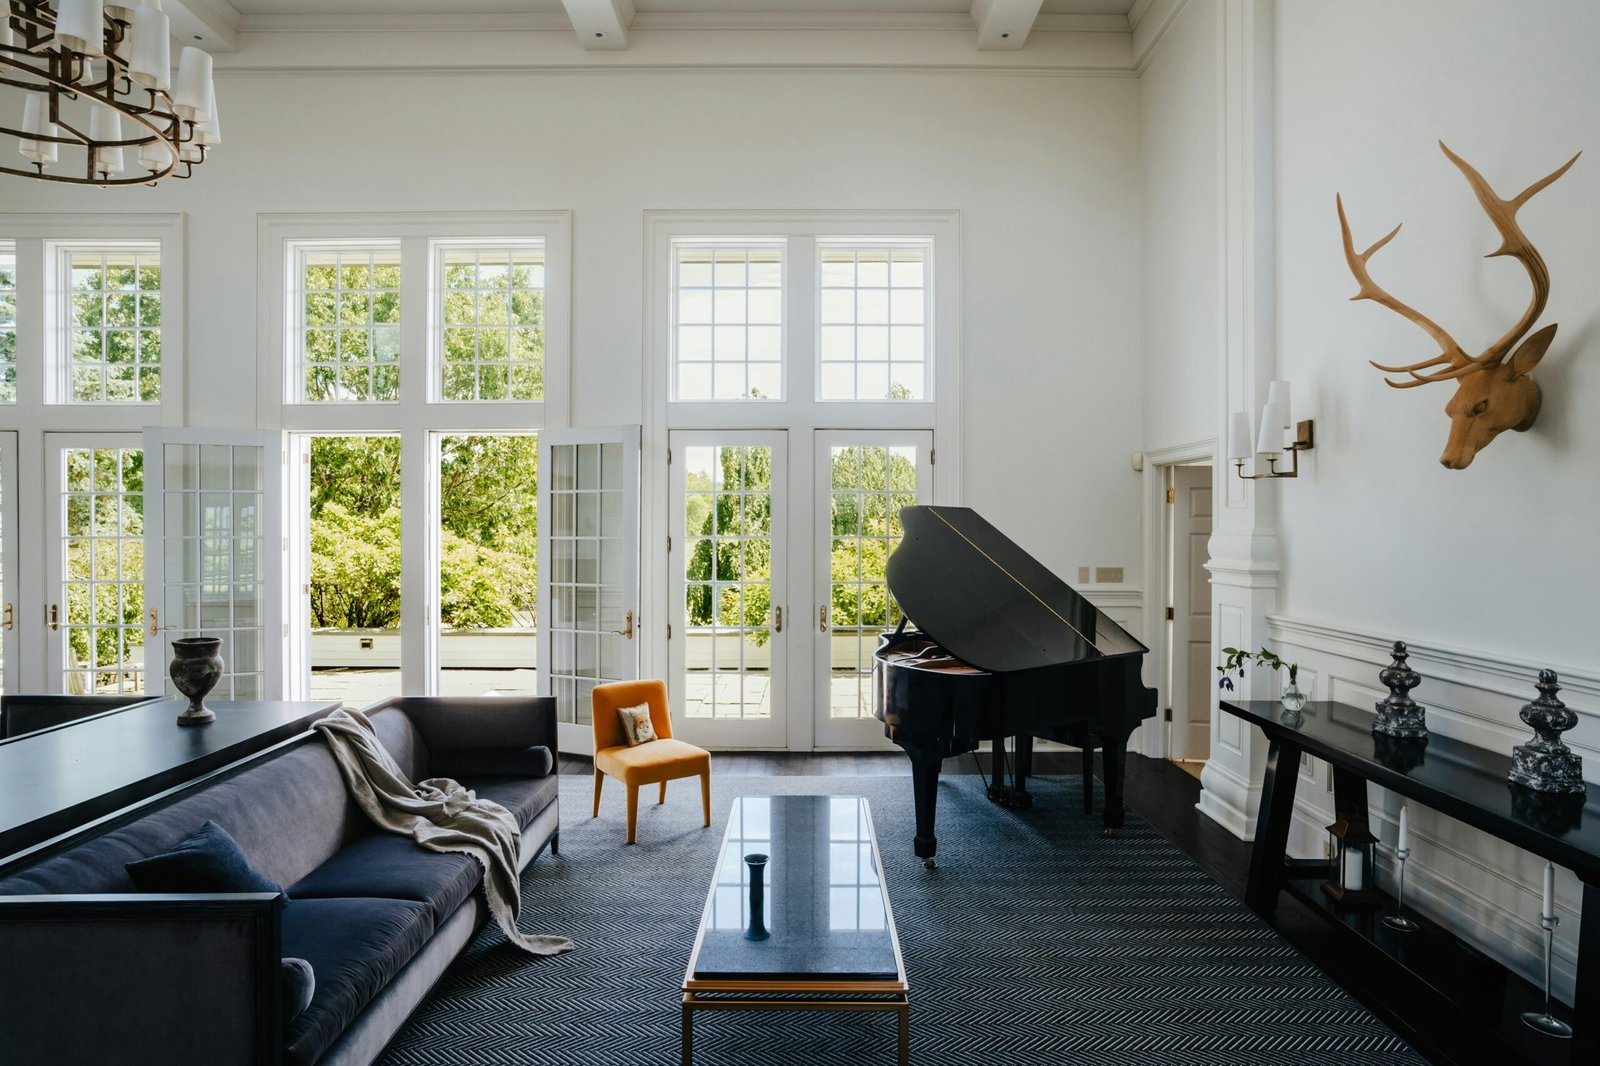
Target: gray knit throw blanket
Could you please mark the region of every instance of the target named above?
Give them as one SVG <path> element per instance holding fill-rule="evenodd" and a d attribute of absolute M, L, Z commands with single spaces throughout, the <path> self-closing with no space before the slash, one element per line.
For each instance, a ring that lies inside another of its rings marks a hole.
<path fill-rule="evenodd" d="M 483 885 L 489 909 L 508 941 L 535 955 L 551 955 L 571 949 L 574 943 L 564 937 L 523 934 L 517 927 L 520 902 L 518 868 L 520 834 L 514 815 L 490 800 L 481 800 L 454 780 L 435 778 L 412 784 L 382 744 L 369 720 L 360 713 L 339 709 L 315 723 L 338 764 L 352 798 L 377 827 L 410 837 L 429 851 L 462 853 L 474 857 L 483 869 Z"/>

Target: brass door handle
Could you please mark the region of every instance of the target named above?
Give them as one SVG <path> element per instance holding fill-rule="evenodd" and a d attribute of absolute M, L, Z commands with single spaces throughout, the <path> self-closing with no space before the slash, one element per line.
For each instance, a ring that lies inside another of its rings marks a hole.
<path fill-rule="evenodd" d="M 612 631 L 614 634 L 623 636 L 627 639 L 632 639 L 634 634 L 634 611 L 628 610 L 625 616 L 625 627 L 621 630 Z"/>
<path fill-rule="evenodd" d="M 10 603 L 5 603 L 3 611 L 3 622 L 0 623 L 4 630 L 9 631 L 14 630 L 14 606 Z"/>
<path fill-rule="evenodd" d="M 60 626 L 59 611 L 59 606 L 55 604 L 51 604 L 48 611 L 47 620 L 47 625 L 50 630 L 55 631 L 59 630 Z"/>
<path fill-rule="evenodd" d="M 783 624 L 783 612 L 781 607 L 775 607 L 774 629 L 774 633 L 781 633 Z"/>
<path fill-rule="evenodd" d="M 828 606 L 824 605 L 819 608 L 819 632 L 827 633 L 828 629 Z"/>
<path fill-rule="evenodd" d="M 160 628 L 158 624 L 158 611 L 152 608 L 149 612 L 149 623 L 148 632 L 152 635 L 156 635 L 160 632 Z"/>

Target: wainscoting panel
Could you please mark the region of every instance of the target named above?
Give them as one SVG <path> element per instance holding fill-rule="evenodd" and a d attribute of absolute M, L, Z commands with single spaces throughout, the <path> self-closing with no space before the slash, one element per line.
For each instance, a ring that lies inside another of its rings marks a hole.
<path fill-rule="evenodd" d="M 1534 982 L 1542 981 L 1543 934 L 1538 924 L 1543 860 L 1413 802 L 1410 814 L 1412 852 L 1407 871 L 1407 902 Z M 1501 660 L 1481 653 L 1408 641 L 1411 665 L 1424 679 L 1411 695 L 1426 707 L 1429 732 L 1505 753 L 1530 735 L 1518 718 L 1520 707 L 1537 695 L 1534 684 L 1540 664 Z M 1390 661 L 1391 636 L 1273 615 L 1268 620 L 1273 650 L 1300 664 L 1301 687 L 1315 700 L 1333 700 L 1367 708 L 1388 694 L 1376 676 Z M 1323 857 L 1334 811 L 1331 776 L 1325 764 L 1311 759 L 1302 769 L 1290 839 L 1291 854 L 1303 857 Z M 1600 675 L 1551 664 L 1561 675 L 1561 697 L 1579 716 L 1579 725 L 1565 737 L 1584 758 L 1588 779 L 1600 779 Z M 1559 997 L 1571 1001 L 1582 886 L 1573 873 L 1557 868 L 1557 911 L 1561 918 L 1554 951 L 1554 983 Z M 1395 891 L 1394 851 L 1401 798 L 1374 786 L 1369 795 L 1371 826 L 1380 839 L 1379 876 L 1387 891 Z"/>

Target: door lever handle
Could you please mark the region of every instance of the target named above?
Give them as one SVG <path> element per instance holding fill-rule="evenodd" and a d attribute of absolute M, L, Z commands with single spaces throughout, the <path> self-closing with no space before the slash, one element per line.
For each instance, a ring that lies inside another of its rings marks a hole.
<path fill-rule="evenodd" d="M 4 630 L 9 631 L 13 630 L 14 626 L 14 605 L 10 603 L 5 603 L 3 613 L 3 623 L 0 623 Z"/>
<path fill-rule="evenodd" d="M 60 626 L 59 613 L 59 605 L 55 604 L 51 604 L 48 611 L 47 620 L 47 625 L 50 630 L 55 631 L 59 630 Z"/>
<path fill-rule="evenodd" d="M 627 639 L 632 639 L 634 634 L 634 611 L 628 610 L 625 616 L 625 627 L 621 630 L 612 631 L 616 635 L 620 635 Z"/>
<path fill-rule="evenodd" d="M 824 605 L 819 608 L 819 632 L 828 633 L 828 606 Z"/>
<path fill-rule="evenodd" d="M 774 629 L 774 633 L 781 633 L 783 625 L 783 612 L 781 607 L 775 607 Z"/>

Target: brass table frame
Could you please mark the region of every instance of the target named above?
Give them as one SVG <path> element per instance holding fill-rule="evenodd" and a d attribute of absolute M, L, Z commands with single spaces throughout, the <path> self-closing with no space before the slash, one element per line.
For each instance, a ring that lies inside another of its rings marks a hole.
<path fill-rule="evenodd" d="M 873 858 L 879 874 L 886 925 L 896 960 L 896 978 L 889 980 L 833 979 L 823 976 L 787 980 L 768 977 L 701 979 L 693 977 L 717 885 L 714 867 L 707 899 L 685 974 L 681 1004 L 681 1066 L 692 1066 L 694 1011 L 803 1011 L 892 1012 L 898 1016 L 898 1066 L 909 1065 L 909 988 L 869 803 L 861 797 L 867 808 Z M 728 829 L 716 853 L 720 864 Z M 826 997 L 845 995 L 870 998 L 835 999 Z"/>

